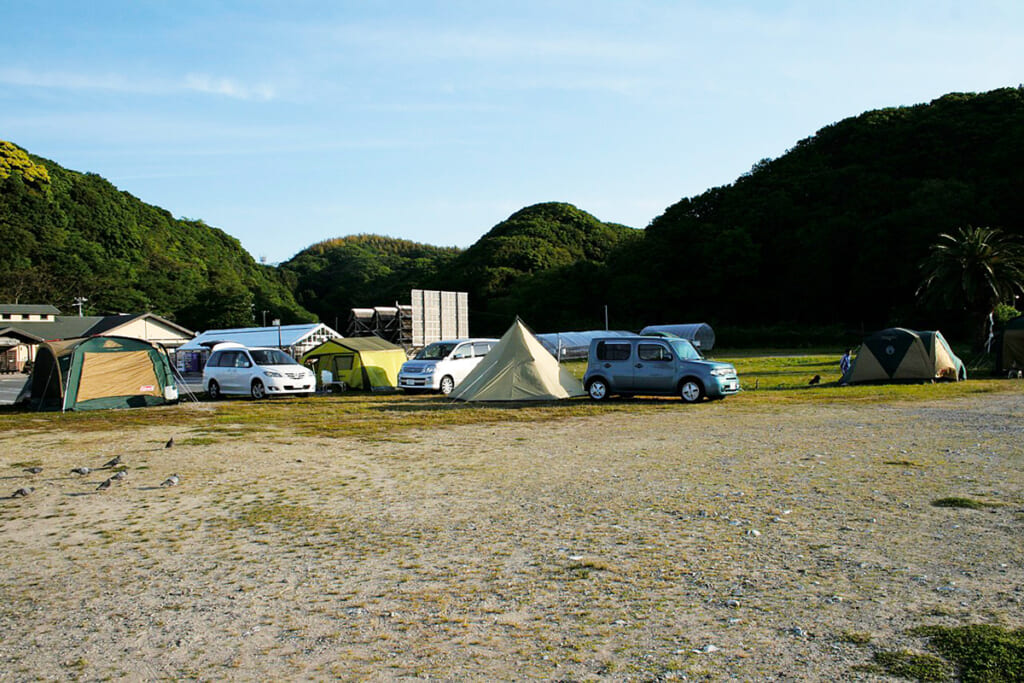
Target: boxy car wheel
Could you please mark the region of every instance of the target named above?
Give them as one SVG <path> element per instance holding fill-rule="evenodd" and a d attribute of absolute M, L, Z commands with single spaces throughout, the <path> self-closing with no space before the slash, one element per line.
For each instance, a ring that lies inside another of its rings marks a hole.
<path fill-rule="evenodd" d="M 257 379 L 253 381 L 251 387 L 251 394 L 252 398 L 257 399 L 262 399 L 266 397 L 266 390 L 264 385 L 261 380 Z"/>
<path fill-rule="evenodd" d="M 586 388 L 590 398 L 595 401 L 602 401 L 608 399 L 608 387 L 604 380 L 597 377 L 589 382 Z"/>
<path fill-rule="evenodd" d="M 680 396 L 682 400 L 688 403 L 696 403 L 702 400 L 705 395 L 705 389 L 702 383 L 698 379 L 689 378 L 684 380 L 680 385 Z"/>

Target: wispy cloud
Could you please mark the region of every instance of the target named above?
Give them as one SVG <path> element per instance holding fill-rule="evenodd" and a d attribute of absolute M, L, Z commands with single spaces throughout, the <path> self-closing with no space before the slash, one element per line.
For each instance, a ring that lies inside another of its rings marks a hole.
<path fill-rule="evenodd" d="M 160 96 L 178 95 L 182 93 L 192 92 L 243 100 L 267 101 L 275 98 L 276 94 L 274 87 L 268 84 L 246 84 L 236 80 L 204 74 L 189 74 L 179 79 L 135 77 L 116 73 L 97 74 L 60 71 L 39 71 L 21 68 L 8 67 L 0 69 L 0 84 L 11 86 L 57 90 L 84 90 Z"/>

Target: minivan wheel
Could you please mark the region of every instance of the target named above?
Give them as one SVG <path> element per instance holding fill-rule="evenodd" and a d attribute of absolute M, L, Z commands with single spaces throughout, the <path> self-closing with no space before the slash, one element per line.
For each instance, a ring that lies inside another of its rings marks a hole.
<path fill-rule="evenodd" d="M 251 387 L 251 394 L 252 398 L 257 399 L 262 399 L 266 397 L 266 390 L 264 385 L 261 380 L 257 379 L 253 381 Z"/>
<path fill-rule="evenodd" d="M 219 385 L 215 380 L 210 380 L 207 390 L 208 395 L 211 400 L 219 400 L 222 396 Z"/>
<path fill-rule="evenodd" d="M 590 398 L 595 401 L 602 401 L 608 398 L 608 389 L 607 385 L 603 379 L 592 379 L 587 386 L 587 391 Z"/>
<path fill-rule="evenodd" d="M 703 399 L 705 394 L 705 390 L 703 385 L 699 380 L 693 379 L 685 379 L 680 386 L 680 395 L 683 401 L 690 403 L 696 403 Z"/>
<path fill-rule="evenodd" d="M 447 395 L 451 393 L 454 389 L 454 379 L 450 376 L 444 376 L 440 381 L 439 387 L 440 391 L 443 395 Z"/>

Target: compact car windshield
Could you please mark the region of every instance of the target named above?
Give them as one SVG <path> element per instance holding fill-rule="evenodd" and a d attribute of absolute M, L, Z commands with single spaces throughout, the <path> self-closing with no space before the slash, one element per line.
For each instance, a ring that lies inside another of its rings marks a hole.
<path fill-rule="evenodd" d="M 699 360 L 703 357 L 693 346 L 688 340 L 681 339 L 671 340 L 671 344 L 678 357 L 683 360 Z"/>
<path fill-rule="evenodd" d="M 455 344 L 449 343 L 432 343 L 421 350 L 415 357 L 416 360 L 440 360 L 446 358 L 454 348 Z"/>
<path fill-rule="evenodd" d="M 262 366 L 271 365 L 282 365 L 299 364 L 293 358 L 283 351 L 277 350 L 250 350 L 250 353 L 257 364 Z"/>

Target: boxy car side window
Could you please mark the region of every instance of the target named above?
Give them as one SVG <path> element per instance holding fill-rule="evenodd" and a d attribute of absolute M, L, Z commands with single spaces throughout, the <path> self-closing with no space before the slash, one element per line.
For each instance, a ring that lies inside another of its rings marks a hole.
<path fill-rule="evenodd" d="M 473 345 L 473 355 L 476 357 L 481 357 L 486 355 L 491 349 L 493 344 L 490 342 L 475 342 Z"/>
<path fill-rule="evenodd" d="M 597 347 L 597 356 L 598 360 L 607 361 L 617 361 L 628 360 L 630 357 L 630 344 L 617 342 L 598 342 Z"/>
<path fill-rule="evenodd" d="M 672 356 L 666 347 L 660 344 L 643 343 L 638 345 L 638 356 L 641 361 L 668 361 L 672 360 Z"/>

